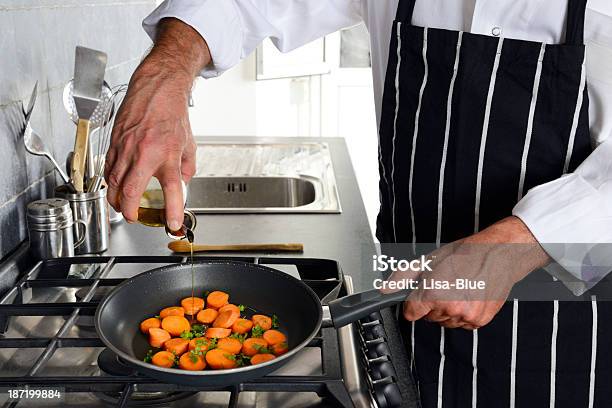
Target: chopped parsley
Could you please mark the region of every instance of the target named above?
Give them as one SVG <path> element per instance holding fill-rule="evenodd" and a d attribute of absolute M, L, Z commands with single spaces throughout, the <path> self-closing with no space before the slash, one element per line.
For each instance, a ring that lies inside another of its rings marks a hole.
<path fill-rule="evenodd" d="M 185 331 L 179 335 L 182 338 L 188 340 L 199 337 L 203 337 L 205 332 L 208 327 L 205 325 L 194 324 L 189 331 Z"/>
<path fill-rule="evenodd" d="M 213 338 L 209 341 L 208 346 L 208 350 L 211 350 L 217 347 L 217 343 L 218 339 L 217 338 Z"/>
<path fill-rule="evenodd" d="M 189 358 L 192 363 L 197 363 L 199 360 L 201 353 L 197 348 L 189 352 Z M 199 351 L 196 351 L 197 350 Z"/>
<path fill-rule="evenodd" d="M 146 363 L 151 363 L 152 361 L 152 357 L 154 353 L 153 350 L 149 349 L 146 355 L 143 360 Z"/>
<path fill-rule="evenodd" d="M 243 312 L 245 310 L 245 306 L 241 304 L 241 305 L 238 306 L 240 312 Z"/>
<path fill-rule="evenodd" d="M 279 324 L 278 317 L 276 315 L 272 315 L 272 319 L 271 317 L 272 323 L 272 328 L 276 329 L 279 328 Z"/>
<path fill-rule="evenodd" d="M 237 367 L 241 367 L 250 364 L 250 357 L 247 356 L 241 353 L 236 355 L 234 355 L 227 353 L 229 354 L 224 354 L 225 357 L 231 360 L 236 362 Z"/>
<path fill-rule="evenodd" d="M 271 354 L 271 353 L 270 349 L 266 347 L 259 344 L 254 344 L 253 347 L 258 353 L 263 354 Z"/>
<path fill-rule="evenodd" d="M 183 339 L 189 340 L 192 339 L 194 337 L 193 333 L 190 331 L 185 331 L 181 333 L 180 336 Z"/>
<path fill-rule="evenodd" d="M 198 325 L 196 324 L 191 327 L 191 332 L 194 338 L 197 337 L 201 337 L 203 336 L 205 331 L 206 331 L 206 326 L 202 325 Z"/>
<path fill-rule="evenodd" d="M 260 327 L 262 326 L 257 325 L 255 326 L 254 326 L 251 332 L 251 336 L 255 338 L 262 337 L 264 332 L 263 328 Z"/>
<path fill-rule="evenodd" d="M 228 337 L 238 339 L 242 344 L 246 339 L 248 335 L 248 333 L 238 334 L 240 333 L 233 333 Z"/>

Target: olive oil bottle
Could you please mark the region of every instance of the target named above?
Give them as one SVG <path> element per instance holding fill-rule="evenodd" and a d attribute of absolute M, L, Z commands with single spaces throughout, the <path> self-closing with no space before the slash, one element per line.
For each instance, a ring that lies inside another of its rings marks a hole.
<path fill-rule="evenodd" d="M 162 227 L 166 229 L 167 235 L 174 239 L 188 239 L 191 244 L 193 241 L 193 230 L 196 228 L 197 220 L 194 214 L 188 210 L 184 210 L 184 216 L 181 229 L 177 231 L 171 231 L 167 226 L 165 216 L 165 202 L 162 189 L 160 183 L 156 178 L 152 178 L 140 200 L 138 212 L 138 222 L 144 225 L 152 227 Z M 186 199 L 186 187 L 183 183 L 183 198 Z"/>

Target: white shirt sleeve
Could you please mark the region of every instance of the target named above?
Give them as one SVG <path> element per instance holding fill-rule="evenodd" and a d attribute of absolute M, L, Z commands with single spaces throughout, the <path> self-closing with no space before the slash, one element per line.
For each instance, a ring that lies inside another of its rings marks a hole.
<path fill-rule="evenodd" d="M 574 293 L 579 294 L 591 288 L 612 270 L 612 119 L 612 33 L 612 16 L 590 8 L 586 17 L 585 40 L 587 47 L 586 65 L 587 71 L 587 83 L 590 102 L 590 124 L 591 136 L 595 150 L 574 172 L 551 182 L 533 188 L 514 208 L 513 213 L 525 223 L 543 247 L 556 263 L 549 268 L 550 272 L 564 282 Z"/>
<path fill-rule="evenodd" d="M 235 65 L 242 59 L 249 55 L 264 39 L 269 37 L 278 49 L 284 53 L 332 32 L 359 23 L 361 19 L 361 4 L 359 0 L 166 0 L 143 21 L 143 26 L 148 35 L 155 40 L 157 23 L 163 18 L 174 17 L 192 26 L 206 41 L 210 50 L 213 63 L 204 69 L 201 75 L 208 78 L 217 76 Z"/>

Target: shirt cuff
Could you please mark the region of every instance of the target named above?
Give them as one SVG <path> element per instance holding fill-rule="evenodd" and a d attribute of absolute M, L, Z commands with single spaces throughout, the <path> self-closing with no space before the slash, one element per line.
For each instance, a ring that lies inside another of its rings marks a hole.
<path fill-rule="evenodd" d="M 597 188 L 577 173 L 573 173 L 534 188 L 515 206 L 512 213 L 524 222 L 543 248 L 555 262 L 544 269 L 561 281 L 577 296 L 590 289 L 612 270 L 612 244 L 612 212 L 605 198 L 610 195 L 610 187 L 604 184 Z"/>
<path fill-rule="evenodd" d="M 143 20 L 143 28 L 152 40 L 155 41 L 159 21 L 164 18 L 176 18 L 193 27 L 205 40 L 211 53 L 212 63 L 203 69 L 200 74 L 204 78 L 216 77 L 237 64 L 241 60 L 242 38 L 242 32 L 239 14 L 233 1 L 223 0 L 166 0 Z"/>

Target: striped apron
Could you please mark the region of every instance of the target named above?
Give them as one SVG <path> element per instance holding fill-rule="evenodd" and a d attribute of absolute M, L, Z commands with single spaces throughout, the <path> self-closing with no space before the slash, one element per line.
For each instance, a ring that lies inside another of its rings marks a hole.
<path fill-rule="evenodd" d="M 569 0 L 565 44 L 556 45 L 417 26 L 410 24 L 416 0 L 401 0 L 394 24 L 384 91 L 380 131 L 381 210 L 379 215 L 377 236 L 382 243 L 446 243 L 468 236 L 511 214 L 512 208 L 529 189 L 573 171 L 592 151 L 589 130 L 583 35 L 586 0 Z M 509 300 L 490 324 L 476 331 L 441 328 L 438 324 L 421 321 L 414 323 L 401 321 L 423 407 L 612 407 L 612 353 L 608 351 L 612 338 L 612 326 L 598 323 L 612 320 L 612 306 L 594 299 L 584 302 L 522 302 Z M 547 273 L 538 270 L 539 279 L 552 279 Z"/>

